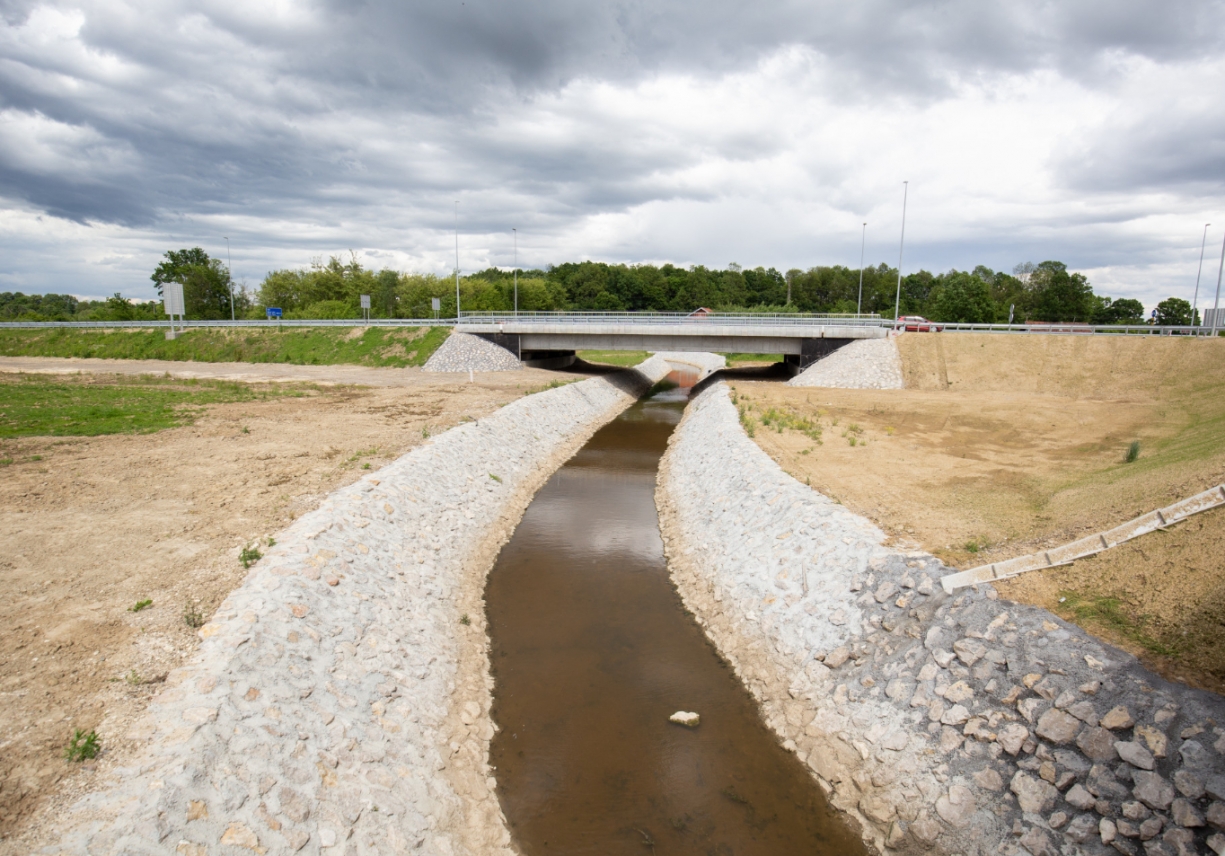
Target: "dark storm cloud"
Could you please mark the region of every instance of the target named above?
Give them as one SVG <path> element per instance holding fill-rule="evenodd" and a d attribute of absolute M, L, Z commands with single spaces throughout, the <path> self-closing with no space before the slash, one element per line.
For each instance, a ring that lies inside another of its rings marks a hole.
<path fill-rule="evenodd" d="M 806 45 L 828 61 L 841 99 L 941 98 L 957 81 L 1047 67 L 1089 80 L 1103 74 L 1105 59 L 1121 55 L 1184 59 L 1220 50 L 1222 3 L 984 3 L 967 0 L 918 4 L 889 0 L 811 3 L 667 2 L 576 3 L 571 0 L 324 3 L 280 6 L 210 2 L 177 5 L 45 4 L 3 0 L 4 37 L 0 59 L 0 107 L 71 129 L 88 129 L 131 153 L 123 163 L 97 164 L 87 146 L 75 154 L 87 177 L 41 170 L 13 153 L 11 138 L 0 150 L 0 192 L 72 220 L 152 225 L 167 212 L 238 210 L 250 215 L 281 216 L 325 202 L 344 206 L 393 186 L 427 200 L 499 176 L 513 193 L 557 193 L 574 212 L 622 208 L 650 198 L 648 178 L 686 155 L 659 143 L 635 149 L 637 128 L 621 128 L 605 141 L 572 140 L 536 147 L 489 138 L 504 110 L 582 79 L 630 83 L 664 71 L 709 78 L 746 67 L 783 45 Z M 47 9 L 83 17 L 77 37 L 45 40 L 33 33 Z M 363 144 L 379 136 L 400 149 L 372 151 Z"/>

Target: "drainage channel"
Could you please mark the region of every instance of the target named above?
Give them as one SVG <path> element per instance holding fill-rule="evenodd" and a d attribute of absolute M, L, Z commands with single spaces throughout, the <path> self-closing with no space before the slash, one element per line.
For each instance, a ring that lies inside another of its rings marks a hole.
<path fill-rule="evenodd" d="M 678 388 L 643 399 L 595 435 L 538 493 L 489 577 L 486 595 L 495 685 L 493 715 L 499 729 L 490 747 L 500 800 L 515 839 L 525 854 L 853 854 L 865 852 L 798 760 L 780 746 L 762 722 L 753 701 L 683 607 L 669 579 L 653 498 L 658 462 L 686 404 L 687 388 Z M 670 714 L 681 710 L 699 713 L 702 722 L 695 730 L 668 722 Z"/>

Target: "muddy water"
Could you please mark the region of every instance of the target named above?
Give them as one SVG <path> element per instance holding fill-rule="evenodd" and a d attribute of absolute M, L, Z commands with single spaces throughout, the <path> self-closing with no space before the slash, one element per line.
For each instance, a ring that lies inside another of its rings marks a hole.
<path fill-rule="evenodd" d="M 685 611 L 668 578 L 654 502 L 655 474 L 669 435 L 681 417 L 685 396 L 679 389 L 642 401 L 599 432 L 538 494 L 489 577 L 487 600 L 495 686 L 493 714 L 500 729 L 491 748 L 502 806 L 521 849 L 529 856 L 541 854 L 858 854 L 865 850 L 829 807 L 797 759 L 782 749 L 761 721 L 752 700 Z M 699 712 L 702 724 L 693 731 L 667 721 L 678 710 Z"/>

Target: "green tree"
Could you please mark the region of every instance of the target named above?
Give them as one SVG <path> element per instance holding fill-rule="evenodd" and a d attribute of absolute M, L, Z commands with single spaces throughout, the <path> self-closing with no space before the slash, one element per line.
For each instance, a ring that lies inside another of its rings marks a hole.
<path fill-rule="evenodd" d="M 1093 310 L 1092 289 L 1086 277 L 1079 273 L 1069 273 L 1065 264 L 1057 261 L 1043 261 L 1030 273 L 1028 285 L 1030 293 L 1030 320 L 1054 322 L 1071 322 L 1091 320 Z"/>
<path fill-rule="evenodd" d="M 931 303 L 930 313 L 933 320 L 957 323 L 991 323 L 995 316 L 995 306 L 992 300 L 988 283 L 978 275 L 954 271 L 943 277 Z"/>
<path fill-rule="evenodd" d="M 1156 308 L 1156 324 L 1163 326 L 1186 326 L 1192 323 L 1192 309 L 1190 303 L 1181 298 L 1171 297 L 1160 302 Z"/>
<path fill-rule="evenodd" d="M 183 285 L 185 309 L 187 316 L 202 319 L 220 319 L 230 317 L 232 296 L 229 272 L 220 260 L 211 258 L 202 248 L 195 248 L 167 251 L 164 258 L 151 276 L 160 297 L 165 283 L 176 282 Z M 240 308 L 235 303 L 235 311 Z"/>

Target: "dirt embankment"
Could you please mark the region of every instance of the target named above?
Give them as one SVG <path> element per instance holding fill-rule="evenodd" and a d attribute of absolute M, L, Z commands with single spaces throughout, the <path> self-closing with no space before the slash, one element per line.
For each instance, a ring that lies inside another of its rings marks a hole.
<path fill-rule="evenodd" d="M 468 418 L 480 418 L 513 400 L 556 379 L 556 373 L 529 370 L 481 376 L 475 381 L 415 371 L 343 368 L 335 376 L 372 386 L 308 386 L 305 396 L 209 406 L 191 425 L 150 434 L 70 438 L 35 437 L 0 441 L 0 459 L 12 459 L 0 479 L 0 567 L 7 585 L 0 615 L 0 773 L 0 853 L 29 853 L 28 820 L 41 806 L 41 818 L 88 786 L 92 765 L 68 766 L 61 754 L 74 728 L 108 733 L 121 733 L 144 707 L 162 677 L 194 651 L 198 640 L 184 613 L 207 617 L 245 574 L 237 556 L 244 545 L 267 545 L 266 538 L 332 491 L 422 442 L 426 432 L 438 433 Z M 244 367 L 240 374 L 251 382 L 283 376 L 283 367 Z M 158 368 L 199 376 L 226 368 L 162 364 Z M 329 368 L 311 366 L 309 380 L 327 381 Z M 153 603 L 137 612 L 128 611 L 143 599 Z"/>
<path fill-rule="evenodd" d="M 1225 481 L 1225 341 L 1172 337 L 1104 337 L 910 334 L 899 338 L 907 390 L 795 389 L 776 384 L 734 383 L 748 417 L 759 421 L 755 438 L 788 472 L 873 520 L 900 542 L 911 541 L 964 568 L 1031 552 L 1098 531 Z M 1209 513 L 1172 529 L 1064 569 L 1032 574 L 998 586 L 1003 596 L 1046 607 L 1136 654 L 1165 676 L 1217 690 L 1225 686 L 1225 639 L 1218 611 L 1206 606 L 1225 583 L 1225 514 Z M 1141 453 L 1133 463 L 1125 460 L 1129 445 L 1138 439 Z M 772 407 L 775 419 L 761 423 Z"/>

